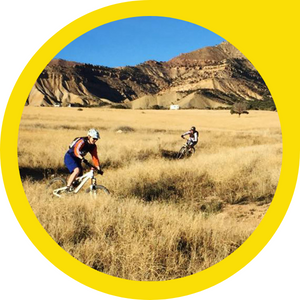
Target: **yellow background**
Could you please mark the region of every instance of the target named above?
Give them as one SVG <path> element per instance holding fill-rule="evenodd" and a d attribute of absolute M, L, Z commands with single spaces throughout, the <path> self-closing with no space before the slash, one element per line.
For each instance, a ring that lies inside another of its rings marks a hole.
<path fill-rule="evenodd" d="M 239 270 L 258 254 L 274 234 L 285 214 L 293 194 L 297 175 L 299 160 L 299 119 L 297 115 L 299 107 L 295 91 L 297 84 L 297 48 L 295 44 L 298 25 L 296 15 L 297 10 L 293 6 L 291 1 L 280 4 L 270 4 L 254 1 L 242 6 L 240 1 L 225 2 L 221 1 L 214 1 L 213 6 L 207 2 L 195 1 L 178 2 L 174 1 L 144 1 L 123 3 L 104 8 L 84 16 L 65 27 L 54 36 L 38 51 L 25 68 L 16 84 L 8 103 L 3 123 L 1 139 L 1 159 L 4 182 L 11 205 L 18 220 L 26 234 L 43 255 L 62 271 L 78 281 L 97 290 L 121 297 L 151 299 L 177 297 L 201 291 L 224 280 Z M 91 269 L 73 258 L 53 241 L 37 220 L 28 203 L 24 193 L 18 170 L 17 149 L 18 127 L 26 99 L 37 78 L 48 63 L 59 51 L 77 37 L 94 28 L 106 23 L 135 16 L 160 16 L 176 18 L 194 23 L 213 31 L 234 45 L 250 60 L 263 77 L 273 96 L 279 113 L 283 136 L 283 161 L 280 181 L 272 204 L 260 225 L 246 242 L 234 253 L 213 267 L 192 276 L 164 282 L 136 282 L 112 277 Z"/>

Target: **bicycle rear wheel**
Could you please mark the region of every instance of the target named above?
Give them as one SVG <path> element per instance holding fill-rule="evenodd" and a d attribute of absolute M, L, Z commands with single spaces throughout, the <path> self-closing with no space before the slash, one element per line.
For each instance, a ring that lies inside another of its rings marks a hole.
<path fill-rule="evenodd" d="M 192 156 L 195 152 L 195 148 L 193 147 L 191 147 L 187 152 L 187 157 L 188 157 Z"/>
<path fill-rule="evenodd" d="M 64 187 L 66 187 L 67 184 L 65 179 L 61 177 L 56 177 L 52 179 L 48 182 L 47 189 L 48 190 L 50 195 L 54 197 L 60 197 L 61 194 L 64 193 L 64 190 L 57 190 Z"/>
<path fill-rule="evenodd" d="M 110 193 L 108 189 L 104 186 L 100 185 L 96 185 L 91 188 L 90 186 L 87 190 L 86 188 L 86 193 L 87 193 L 94 197 L 94 198 L 103 196 L 104 195 L 109 195 Z"/>

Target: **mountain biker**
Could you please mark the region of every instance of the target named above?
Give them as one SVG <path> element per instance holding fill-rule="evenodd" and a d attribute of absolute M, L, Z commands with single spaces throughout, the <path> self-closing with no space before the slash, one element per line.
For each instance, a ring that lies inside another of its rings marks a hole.
<path fill-rule="evenodd" d="M 184 140 L 184 136 L 189 135 L 189 139 L 187 140 L 187 144 L 189 147 L 189 149 L 193 148 L 198 142 L 198 138 L 199 134 L 196 130 L 195 126 L 192 126 L 190 130 L 181 135 L 181 136 Z"/>
<path fill-rule="evenodd" d="M 100 163 L 98 158 L 96 142 L 100 137 L 99 132 L 95 129 L 90 129 L 88 132 L 86 137 L 82 137 L 74 139 L 64 157 L 64 162 L 71 174 L 68 179 L 67 184 L 67 190 L 69 193 L 72 189 L 71 185 L 77 177 L 82 175 L 82 171 L 83 171 L 82 167 L 81 162 L 88 162 L 84 157 L 88 152 L 91 154 L 94 165 L 98 170 L 100 174 L 103 174 L 100 167 Z"/>

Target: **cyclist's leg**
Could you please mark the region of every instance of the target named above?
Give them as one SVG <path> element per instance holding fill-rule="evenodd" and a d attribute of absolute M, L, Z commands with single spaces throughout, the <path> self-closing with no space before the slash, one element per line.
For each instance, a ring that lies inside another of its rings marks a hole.
<path fill-rule="evenodd" d="M 188 139 L 187 141 L 188 151 L 190 151 L 190 147 L 191 148 L 193 143 L 192 139 Z"/>
<path fill-rule="evenodd" d="M 198 143 L 196 142 L 195 142 L 191 140 L 189 142 L 189 146 L 188 144 L 189 148 L 189 152 L 193 151 L 191 150 L 196 148 L 193 147 Z"/>
<path fill-rule="evenodd" d="M 77 167 L 73 170 L 73 171 L 71 175 L 69 177 L 67 183 L 67 187 L 70 187 L 71 186 L 73 181 L 80 175 L 81 171 L 81 169 Z"/>
<path fill-rule="evenodd" d="M 194 148 L 197 143 L 198 142 L 192 142 L 191 145 L 191 149 L 195 149 L 194 150 L 196 149 Z"/>
<path fill-rule="evenodd" d="M 82 168 L 80 159 L 71 155 L 67 153 L 65 154 L 64 161 L 66 166 L 71 174 L 68 179 L 67 184 L 68 187 L 70 187 L 73 181 L 81 174 L 82 174 Z"/>

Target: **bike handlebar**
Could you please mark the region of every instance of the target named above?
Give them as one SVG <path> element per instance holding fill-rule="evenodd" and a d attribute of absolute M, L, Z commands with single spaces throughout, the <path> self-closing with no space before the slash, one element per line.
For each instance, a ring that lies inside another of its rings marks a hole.
<path fill-rule="evenodd" d="M 95 166 L 91 164 L 85 159 L 83 159 L 82 162 L 86 164 L 88 166 L 93 169 L 97 169 L 97 173 L 101 175 L 103 175 L 103 170 L 102 172 L 101 167 L 99 171 Z"/>

